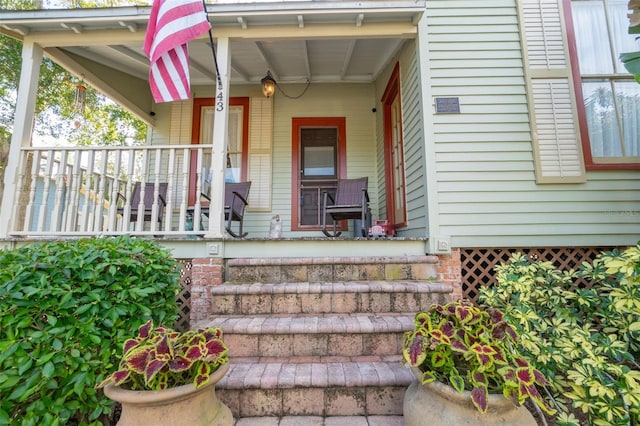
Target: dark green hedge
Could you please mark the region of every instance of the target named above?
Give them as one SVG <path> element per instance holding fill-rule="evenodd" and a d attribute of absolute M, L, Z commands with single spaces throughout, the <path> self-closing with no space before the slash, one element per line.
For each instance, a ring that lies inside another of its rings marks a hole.
<path fill-rule="evenodd" d="M 135 334 L 140 324 L 152 319 L 157 323 L 174 324 L 178 310 L 176 296 L 180 288 L 180 268 L 169 252 L 152 241 L 125 237 L 46 242 L 0 252 L 0 424 L 29 425 L 99 424 L 109 416 L 113 403 L 94 388 L 117 364 L 118 352 L 127 338 Z"/>

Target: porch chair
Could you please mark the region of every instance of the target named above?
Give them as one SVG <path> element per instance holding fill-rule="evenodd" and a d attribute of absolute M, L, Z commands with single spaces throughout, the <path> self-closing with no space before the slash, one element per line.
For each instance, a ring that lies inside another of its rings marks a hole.
<path fill-rule="evenodd" d="M 367 190 L 368 182 L 368 177 L 353 179 L 342 179 L 338 181 L 335 198 L 325 190 L 323 193 L 322 216 L 322 232 L 328 237 L 337 237 L 341 235 L 341 232 L 337 231 L 337 221 L 347 219 L 359 219 L 361 227 L 360 232 L 362 237 L 366 237 L 368 231 L 366 227 L 370 220 L 369 199 Z M 333 220 L 333 233 L 327 232 L 327 215 L 330 215 Z M 358 230 L 354 226 L 354 236 L 357 236 Z"/>
<path fill-rule="evenodd" d="M 251 180 L 246 182 L 232 183 L 225 183 L 225 188 L 224 211 L 226 224 L 225 229 L 231 235 L 236 238 L 242 238 L 249 234 L 243 231 L 243 224 L 245 208 L 248 204 L 248 197 L 251 184 Z M 239 230 L 237 233 L 232 230 L 232 224 L 233 220 L 239 222 Z M 201 213 L 209 218 L 209 207 L 205 206 L 201 208 Z M 200 195 L 210 201 L 212 199 L 204 192 Z"/>
<path fill-rule="evenodd" d="M 168 183 L 158 183 L 157 217 L 152 218 L 155 189 L 155 183 L 145 183 L 144 199 L 143 203 L 144 207 L 144 213 L 143 221 L 150 221 L 154 218 L 159 224 L 159 229 L 162 229 L 162 225 L 166 200 Z M 131 195 L 130 206 L 129 222 L 136 222 L 138 219 L 138 209 L 141 198 L 141 182 L 135 182 Z M 118 193 L 118 197 L 117 201 L 120 206 L 127 201 L 125 195 Z M 117 214 L 124 216 L 124 207 L 118 207 Z"/>

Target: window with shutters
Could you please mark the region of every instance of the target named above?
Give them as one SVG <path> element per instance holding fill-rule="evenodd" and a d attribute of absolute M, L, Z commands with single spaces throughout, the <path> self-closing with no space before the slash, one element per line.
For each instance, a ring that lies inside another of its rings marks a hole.
<path fill-rule="evenodd" d="M 252 181 L 247 210 L 254 211 L 271 211 L 272 142 L 273 122 L 273 99 L 260 96 L 242 97 L 233 97 L 229 98 L 227 141 L 227 153 L 225 175 L 225 182 Z M 213 98 L 196 98 L 194 102 L 193 115 L 193 143 L 203 143 L 212 139 L 215 115 Z M 195 188 L 196 174 L 192 172 L 191 181 L 191 187 Z M 210 164 L 209 155 L 205 154 L 204 164 Z M 209 166 L 203 167 L 206 171 Z M 190 198 L 190 203 L 195 202 Z"/>
<path fill-rule="evenodd" d="M 569 45 L 573 64 L 574 82 L 579 104 L 578 109 L 582 131 L 583 144 L 586 166 L 590 169 L 607 169 L 640 168 L 640 86 L 627 71 L 619 58 L 620 54 L 640 50 L 640 41 L 635 38 L 639 35 L 629 34 L 628 0 L 566 0 L 565 6 L 570 6 L 570 12 L 566 14 Z"/>

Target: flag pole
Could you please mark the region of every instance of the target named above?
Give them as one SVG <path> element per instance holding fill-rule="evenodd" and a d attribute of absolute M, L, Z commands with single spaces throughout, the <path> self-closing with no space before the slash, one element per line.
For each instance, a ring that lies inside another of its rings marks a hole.
<path fill-rule="evenodd" d="M 218 90 L 222 90 L 222 81 L 220 75 L 215 49 L 213 36 L 211 27 L 208 32 L 213 58 L 216 74 L 217 78 Z M 208 16 L 207 9 L 206 0 L 202 0 L 205 14 L 212 28 L 212 26 Z"/>

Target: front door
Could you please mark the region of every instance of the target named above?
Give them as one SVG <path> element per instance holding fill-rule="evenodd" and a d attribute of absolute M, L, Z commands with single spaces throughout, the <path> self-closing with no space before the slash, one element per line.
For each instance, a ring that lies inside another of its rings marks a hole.
<path fill-rule="evenodd" d="M 293 168 L 292 173 L 293 225 L 293 230 L 319 230 L 322 222 L 321 214 L 324 191 L 334 195 L 338 179 L 346 176 L 345 141 L 345 118 L 293 118 Z"/>

